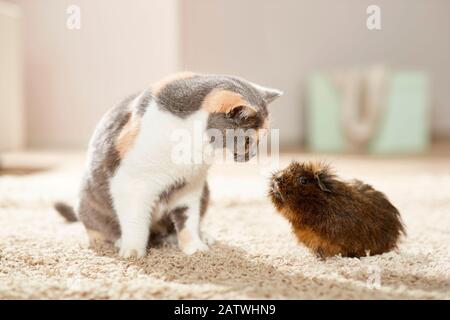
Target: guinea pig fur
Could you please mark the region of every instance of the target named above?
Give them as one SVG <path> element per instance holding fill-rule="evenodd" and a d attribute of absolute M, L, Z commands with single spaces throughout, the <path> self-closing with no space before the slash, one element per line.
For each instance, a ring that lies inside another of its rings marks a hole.
<path fill-rule="evenodd" d="M 271 179 L 270 184 L 269 195 L 276 209 L 289 221 L 298 240 L 319 256 L 323 258 L 340 254 L 344 257 L 357 257 L 380 254 L 395 249 L 400 236 L 406 233 L 398 211 L 384 194 L 376 190 L 371 186 L 358 180 L 344 181 L 338 178 L 329 166 L 323 163 L 304 163 L 292 162 L 288 167 L 274 174 Z"/>

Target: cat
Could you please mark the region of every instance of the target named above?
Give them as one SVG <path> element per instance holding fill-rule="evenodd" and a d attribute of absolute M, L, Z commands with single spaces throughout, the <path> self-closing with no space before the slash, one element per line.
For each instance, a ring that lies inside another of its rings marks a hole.
<path fill-rule="evenodd" d="M 200 222 L 207 209 L 209 198 L 209 190 L 206 177 L 210 163 L 175 163 L 171 157 L 173 145 L 169 140 L 171 133 L 179 128 L 192 132 L 195 124 L 200 124 L 203 131 L 218 131 L 226 136 L 230 129 L 254 130 L 267 129 L 269 116 L 267 105 L 283 94 L 279 90 L 266 88 L 234 76 L 224 75 L 209 75 L 186 72 L 170 76 L 154 84 L 142 92 L 128 97 L 105 114 L 97 126 L 89 144 L 87 161 L 76 210 L 61 202 L 55 203 L 55 209 L 69 221 L 82 221 L 91 242 L 99 240 L 114 243 L 123 258 L 145 256 L 150 239 L 160 236 L 175 235 L 180 250 L 188 255 L 208 248 L 201 238 L 199 228 Z M 258 140 L 258 134 L 245 140 L 245 148 L 237 149 L 234 138 L 225 137 L 222 141 L 208 141 L 208 146 L 215 150 L 229 148 L 233 153 L 235 161 L 247 161 L 254 156 Z"/>

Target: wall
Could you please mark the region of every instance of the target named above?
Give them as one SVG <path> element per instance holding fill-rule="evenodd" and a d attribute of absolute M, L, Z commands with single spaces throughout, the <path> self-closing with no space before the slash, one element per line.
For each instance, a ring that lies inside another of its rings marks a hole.
<path fill-rule="evenodd" d="M 302 124 L 305 78 L 313 70 L 360 63 L 387 62 L 395 68 L 419 68 L 428 71 L 433 80 L 433 130 L 435 135 L 450 137 L 450 58 L 450 0 L 340 0 L 148 0 L 9 0 L 21 4 L 24 13 L 25 95 L 28 146 L 34 147 L 84 147 L 98 119 L 116 101 L 125 95 L 140 89 L 164 75 L 179 69 L 190 69 L 195 71 L 237 74 L 259 83 L 285 90 L 285 96 L 273 105 L 273 126 L 282 128 L 281 137 L 283 143 L 299 145 L 302 139 Z M 382 31 L 368 31 L 365 26 L 367 4 L 378 3 L 382 9 Z M 71 3 L 81 6 L 82 30 L 67 30 L 66 25 L 66 9 Z"/>
<path fill-rule="evenodd" d="M 182 0 L 182 55 L 184 68 L 206 72 L 221 72 L 238 74 L 260 83 L 277 87 L 285 91 L 285 96 L 273 106 L 274 126 L 282 128 L 280 135 L 285 144 L 299 144 L 302 138 L 302 125 L 305 79 L 312 70 L 330 68 L 347 65 L 386 62 L 394 68 L 417 68 L 428 71 L 433 80 L 433 131 L 435 135 L 450 137 L 450 0 L 376 0 L 343 0 L 339 1 L 323 0 L 285 0 L 281 1 L 241 0 Z M 382 11 L 382 31 L 369 31 L 366 27 L 366 9 L 369 4 L 378 4 Z"/>
<path fill-rule="evenodd" d="M 135 0 L 131 1 L 119 0 L 37 0 L 16 0 L 23 8 L 24 15 L 26 96 L 25 101 L 27 109 L 28 145 L 32 147 L 82 147 L 86 145 L 95 125 L 103 113 L 119 99 L 126 95 L 142 89 L 157 79 L 178 69 L 178 0 Z M 67 7 L 72 4 L 80 5 L 81 11 L 81 30 L 66 29 Z"/>
<path fill-rule="evenodd" d="M 23 63 L 22 58 L 21 27 L 21 12 L 19 7 L 13 4 L 0 1 L 0 151 L 9 150 L 16 150 L 22 148 L 25 141 L 24 130 L 23 90 L 22 67 Z"/>

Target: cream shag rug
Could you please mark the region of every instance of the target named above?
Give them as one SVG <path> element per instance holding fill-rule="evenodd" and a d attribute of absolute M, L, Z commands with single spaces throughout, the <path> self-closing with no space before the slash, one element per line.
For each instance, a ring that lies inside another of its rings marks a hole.
<path fill-rule="evenodd" d="M 294 239 L 289 226 L 274 210 L 264 194 L 267 180 L 254 164 L 215 166 L 210 173 L 213 201 L 203 225 L 204 234 L 215 241 L 208 252 L 186 257 L 174 246 L 151 248 L 147 257 L 140 260 L 125 260 L 118 257 L 114 249 L 108 246 L 89 248 L 82 224 L 66 224 L 50 207 L 55 199 L 74 201 L 82 169 L 82 157 L 78 154 L 28 153 L 4 156 L 3 162 L 6 167 L 13 165 L 50 166 L 50 170 L 24 175 L 0 175 L 0 299 L 12 299 L 125 299 L 129 298 L 146 299 L 263 299 L 267 298 L 306 299 L 450 299 L 450 159 L 444 157 L 424 158 L 370 159 L 356 156 L 338 157 L 327 157 L 343 177 L 359 177 L 385 192 L 401 212 L 408 231 L 408 237 L 402 241 L 399 251 L 358 259 L 336 257 L 323 261 L 317 259 Z M 302 154 L 293 154 L 282 157 L 282 167 L 292 158 L 304 160 L 325 158 Z"/>

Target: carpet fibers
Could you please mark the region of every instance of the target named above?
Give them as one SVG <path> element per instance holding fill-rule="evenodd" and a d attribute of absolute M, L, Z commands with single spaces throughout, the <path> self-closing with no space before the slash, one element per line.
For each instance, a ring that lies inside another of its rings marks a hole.
<path fill-rule="evenodd" d="M 80 223 L 67 224 L 50 208 L 54 199 L 74 202 L 82 170 L 83 157 L 78 154 L 28 153 L 5 155 L 3 159 L 4 170 L 0 176 L 0 299 L 7 299 L 198 299 L 264 299 L 268 298 L 305 299 L 450 299 L 450 157 L 374 159 L 357 156 L 328 157 L 342 177 L 359 177 L 383 191 L 400 210 L 409 235 L 402 240 L 398 251 L 360 259 L 336 257 L 321 261 L 296 241 L 287 222 L 277 214 L 264 194 L 267 180 L 258 168 L 253 164 L 215 166 L 210 173 L 212 201 L 202 227 L 204 234 L 212 241 L 209 251 L 189 256 L 183 255 L 175 246 L 167 245 L 150 249 L 145 259 L 120 259 L 113 248 L 108 245 L 89 247 L 84 229 Z M 292 154 L 281 157 L 282 167 L 292 158 L 303 160 L 317 158 L 307 154 Z M 8 164 L 15 166 L 41 166 L 44 170 L 23 170 L 8 172 Z"/>

